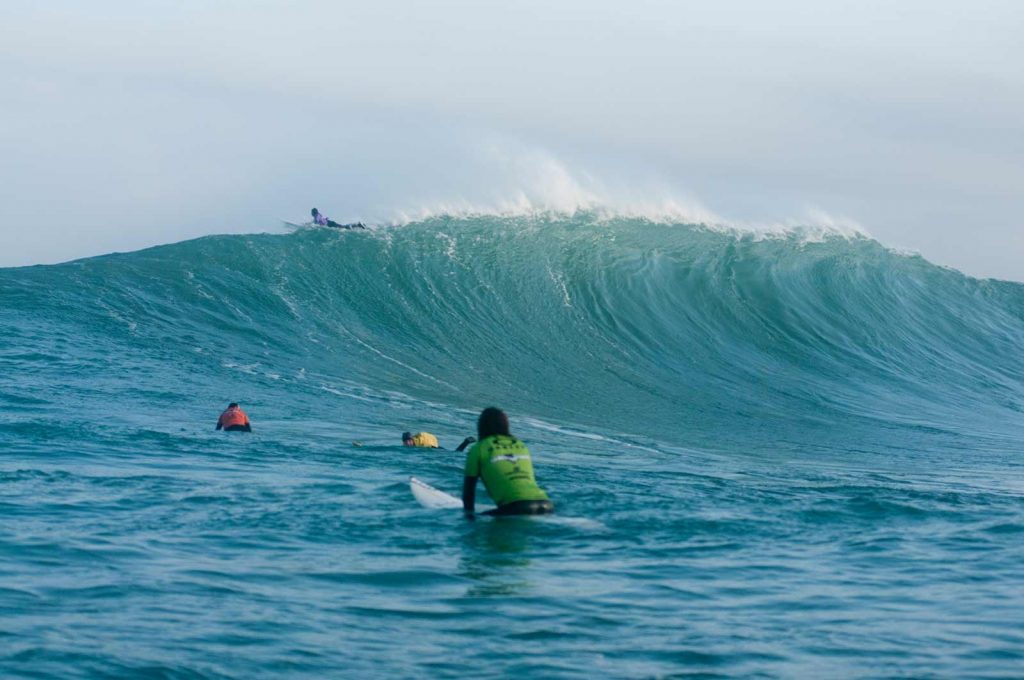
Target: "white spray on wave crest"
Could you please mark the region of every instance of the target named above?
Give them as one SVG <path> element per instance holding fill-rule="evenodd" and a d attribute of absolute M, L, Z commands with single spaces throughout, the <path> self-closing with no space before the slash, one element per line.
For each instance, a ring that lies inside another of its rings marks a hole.
<path fill-rule="evenodd" d="M 836 236 L 851 238 L 868 236 L 866 230 L 853 219 L 832 215 L 816 207 L 807 207 L 802 216 L 764 223 L 730 220 L 705 207 L 697 199 L 683 195 L 663 182 L 639 187 L 627 181 L 607 182 L 586 171 L 571 171 L 565 163 L 543 149 L 492 142 L 478 150 L 482 164 L 489 168 L 501 168 L 504 175 L 478 197 L 426 202 L 415 209 L 398 210 L 382 221 L 387 224 L 398 226 L 439 217 L 465 218 L 485 216 L 524 217 L 551 215 L 570 216 L 579 213 L 587 213 L 600 219 L 637 219 L 659 224 L 699 225 L 709 229 L 766 238 L 798 236 L 804 241 L 813 242 Z"/>

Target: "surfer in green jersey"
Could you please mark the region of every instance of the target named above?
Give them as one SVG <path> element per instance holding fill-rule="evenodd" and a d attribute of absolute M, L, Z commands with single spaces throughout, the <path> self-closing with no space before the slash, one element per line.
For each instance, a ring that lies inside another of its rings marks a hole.
<path fill-rule="evenodd" d="M 488 494 L 498 507 L 484 514 L 499 515 L 522 515 L 545 514 L 552 512 L 554 507 L 545 492 L 536 484 L 530 454 L 525 444 L 510 434 L 507 415 L 498 408 L 488 407 L 480 415 L 478 421 L 478 441 L 469 451 L 466 458 L 462 499 L 464 511 L 467 515 L 473 515 L 475 508 L 475 495 L 478 478 L 482 477 Z"/>

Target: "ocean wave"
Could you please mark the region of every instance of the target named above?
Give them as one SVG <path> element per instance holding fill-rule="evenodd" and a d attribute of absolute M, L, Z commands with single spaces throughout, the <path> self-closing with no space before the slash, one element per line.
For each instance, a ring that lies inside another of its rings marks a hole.
<path fill-rule="evenodd" d="M 885 247 L 859 232 L 827 224 L 752 231 L 591 209 L 571 212 L 443 213 L 396 228 L 353 232 L 306 230 L 287 235 L 220 236 L 60 265 L 0 271 L 4 323 L 22 338 L 80 338 L 80 356 L 121 355 L 179 363 L 183 372 L 226 372 L 262 383 L 306 372 L 320 382 L 339 380 L 465 409 L 485 402 L 512 405 L 535 417 L 635 434 L 652 432 L 709 448 L 793 440 L 843 448 L 853 441 L 882 441 L 884 428 L 944 432 L 1005 432 L 1024 405 L 1024 371 L 1014 359 L 1024 348 L 1024 288 L 1016 284 L 977 280 Z"/>

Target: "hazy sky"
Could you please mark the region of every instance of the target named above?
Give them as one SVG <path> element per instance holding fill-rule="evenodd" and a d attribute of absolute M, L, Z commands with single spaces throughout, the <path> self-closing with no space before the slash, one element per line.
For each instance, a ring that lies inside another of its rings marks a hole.
<path fill-rule="evenodd" d="M 5 0 L 0 5 L 0 266 L 54 261 L 217 233 L 279 229 L 281 219 L 302 220 L 314 204 L 336 219 L 388 220 L 446 207 L 529 205 L 558 208 L 597 202 L 614 207 L 669 206 L 696 217 L 743 223 L 854 222 L 882 241 L 977 275 L 1024 279 L 1024 2 L 695 2 L 663 1 L 349 2 L 37 1 Z"/>

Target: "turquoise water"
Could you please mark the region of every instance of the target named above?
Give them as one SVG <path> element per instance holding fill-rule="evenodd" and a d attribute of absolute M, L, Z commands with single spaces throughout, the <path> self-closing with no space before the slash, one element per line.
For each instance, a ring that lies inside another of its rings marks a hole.
<path fill-rule="evenodd" d="M 0 670 L 3 677 L 109 678 L 458 677 L 1020 677 L 1024 662 L 1024 286 L 974 279 L 886 249 L 870 239 L 794 233 L 768 238 L 580 214 L 570 217 L 436 219 L 362 234 L 314 230 L 285 235 L 215 237 L 60 265 L 0 270 Z M 410 474 L 457 494 L 462 458 L 453 452 L 403 449 L 402 430 L 431 430 L 450 449 L 473 431 L 476 413 L 488 404 L 506 408 L 560 514 L 556 518 L 464 520 L 458 512 L 421 509 L 407 489 Z M 214 432 L 217 414 L 230 400 L 240 401 L 254 421 L 252 436 Z"/>

